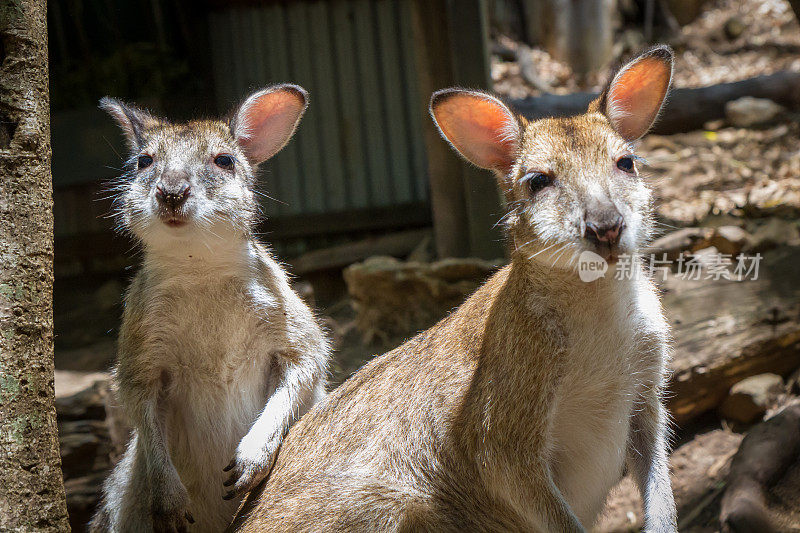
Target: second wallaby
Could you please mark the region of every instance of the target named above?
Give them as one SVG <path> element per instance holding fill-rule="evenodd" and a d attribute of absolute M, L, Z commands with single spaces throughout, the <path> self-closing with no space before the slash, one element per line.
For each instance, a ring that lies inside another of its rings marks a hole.
<path fill-rule="evenodd" d="M 258 205 L 255 194 L 255 167 L 278 152 L 291 137 L 307 105 L 307 93 L 297 85 L 276 85 L 250 95 L 228 120 L 202 120 L 176 124 L 157 118 L 145 111 L 106 97 L 100 104 L 120 125 L 132 150 L 125 175 L 119 180 L 117 204 L 121 225 L 143 243 L 143 264 L 127 292 L 114 378 L 122 407 L 135 428 L 126 452 L 107 481 L 101 507 L 91 526 L 93 531 L 136 532 L 221 531 L 232 519 L 241 495 L 264 479 L 289 425 L 324 395 L 329 349 L 328 341 L 310 309 L 291 288 L 287 274 L 254 235 Z"/>
<path fill-rule="evenodd" d="M 430 111 L 444 138 L 469 161 L 494 173 L 506 197 L 508 212 L 504 219 L 512 249 L 511 264 L 501 270 L 446 319 L 391 352 L 374 359 L 301 419 L 284 441 L 276 465 L 266 483 L 247 496 L 231 529 L 254 532 L 365 531 L 510 531 L 579 532 L 591 527 L 626 465 L 644 494 L 646 532 L 675 532 L 676 516 L 667 465 L 667 416 L 661 402 L 670 337 L 657 292 L 637 258 L 629 276 L 608 275 L 585 283 L 579 278 L 579 257 L 588 252 L 614 266 L 622 255 L 635 258 L 651 235 L 651 196 L 631 143 L 646 133 L 660 111 L 672 77 L 672 52 L 662 45 L 626 64 L 584 115 L 528 121 L 513 114 L 499 99 L 481 92 L 451 89 L 435 93 Z"/>

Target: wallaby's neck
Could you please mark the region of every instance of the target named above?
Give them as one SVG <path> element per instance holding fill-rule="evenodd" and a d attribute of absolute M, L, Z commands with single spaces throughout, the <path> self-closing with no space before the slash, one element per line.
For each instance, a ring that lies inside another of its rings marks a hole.
<path fill-rule="evenodd" d="M 167 276 L 190 274 L 239 275 L 246 272 L 252 267 L 257 245 L 250 235 L 238 233 L 233 233 L 226 235 L 204 235 L 200 238 L 196 235 L 189 235 L 145 245 L 143 267 Z"/>
<path fill-rule="evenodd" d="M 518 290 L 524 292 L 534 292 L 539 295 L 557 298 L 556 302 L 571 303 L 579 298 L 616 298 L 623 292 L 630 282 L 627 276 L 617 280 L 613 268 L 609 268 L 604 277 L 591 281 L 583 281 L 577 270 L 556 268 L 535 259 L 529 259 L 519 252 L 512 254 L 510 282 L 519 285 Z M 638 264 L 633 264 L 631 274 L 642 275 L 638 270 Z"/>

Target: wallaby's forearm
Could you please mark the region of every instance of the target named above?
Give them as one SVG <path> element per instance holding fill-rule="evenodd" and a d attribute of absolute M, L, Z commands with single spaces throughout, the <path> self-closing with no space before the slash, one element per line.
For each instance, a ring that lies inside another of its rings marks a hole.
<path fill-rule="evenodd" d="M 225 498 L 231 498 L 236 494 L 247 492 L 256 486 L 269 472 L 280 444 L 289 427 L 315 399 L 317 393 L 316 384 L 321 378 L 313 371 L 314 365 L 309 363 L 301 365 L 289 365 L 285 368 L 281 382 L 248 432 L 238 445 L 235 456 L 227 469 L 232 472 L 225 486 L 231 487 Z"/>
<path fill-rule="evenodd" d="M 644 502 L 645 530 L 649 533 L 668 533 L 677 531 L 677 514 L 670 480 L 668 464 L 667 439 L 668 429 L 666 411 L 662 404 L 657 389 L 647 389 L 641 400 L 641 404 L 636 406 L 632 419 L 628 449 L 628 463 L 638 485 Z"/>

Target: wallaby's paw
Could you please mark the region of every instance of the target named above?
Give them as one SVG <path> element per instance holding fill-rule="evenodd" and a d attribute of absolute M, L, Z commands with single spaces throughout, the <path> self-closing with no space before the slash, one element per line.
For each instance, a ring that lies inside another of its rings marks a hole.
<path fill-rule="evenodd" d="M 268 474 L 273 466 L 282 437 L 274 437 L 266 440 L 256 439 L 248 433 L 242 440 L 238 447 L 234 458 L 223 471 L 230 472 L 228 480 L 224 482 L 224 486 L 230 489 L 222 498 L 228 500 L 248 492 L 257 486 Z"/>
<path fill-rule="evenodd" d="M 170 497 L 160 498 L 154 502 L 152 511 L 153 527 L 155 533 L 185 533 L 189 524 L 193 524 L 195 521 L 188 509 L 189 501 L 188 495 L 184 492 Z"/>

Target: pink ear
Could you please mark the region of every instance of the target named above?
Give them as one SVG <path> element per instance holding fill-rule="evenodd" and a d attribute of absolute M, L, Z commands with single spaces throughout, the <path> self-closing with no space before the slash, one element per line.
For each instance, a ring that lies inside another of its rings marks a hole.
<path fill-rule="evenodd" d="M 502 102 L 490 95 L 481 92 L 458 89 L 446 89 L 434 93 L 431 100 L 430 111 L 434 121 L 444 138 L 469 161 L 482 168 L 507 172 L 513 164 L 519 147 L 519 124 L 513 114 Z"/>
<path fill-rule="evenodd" d="M 270 87 L 257 92 L 248 97 L 235 113 L 230 123 L 231 131 L 251 162 L 259 163 L 268 159 L 278 152 L 288 141 L 294 132 L 307 106 L 308 98 L 307 92 L 299 86 L 287 84 Z"/>
<path fill-rule="evenodd" d="M 671 83 L 673 54 L 668 46 L 659 46 L 641 55 L 623 67 L 616 75 L 606 90 L 605 99 L 605 113 L 615 130 L 624 138 L 630 141 L 640 138 L 649 130 L 659 113 Z"/>

